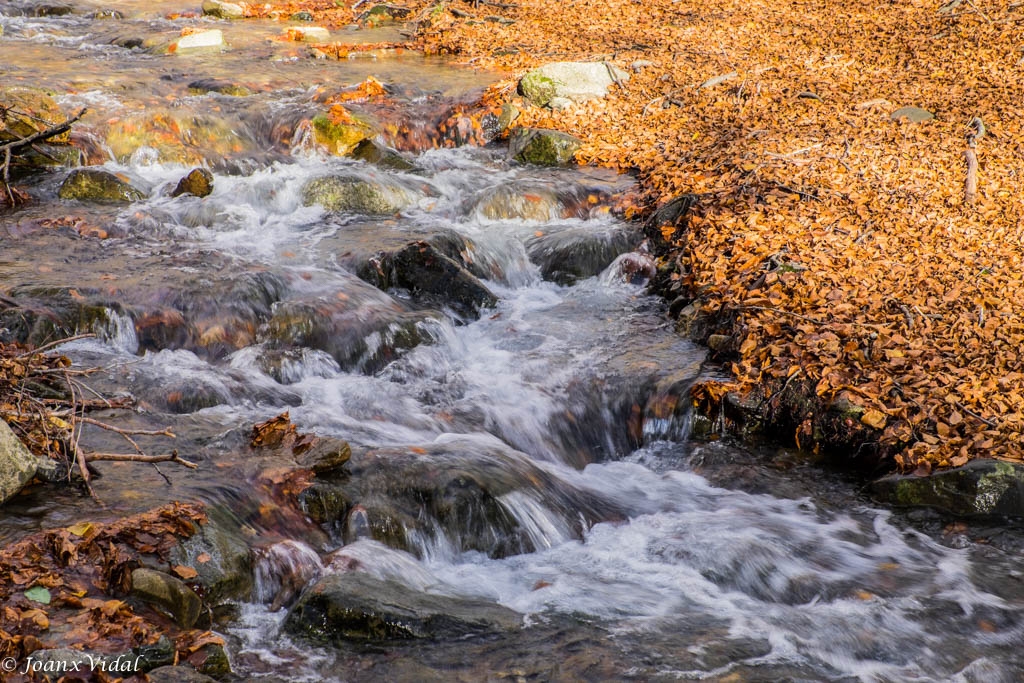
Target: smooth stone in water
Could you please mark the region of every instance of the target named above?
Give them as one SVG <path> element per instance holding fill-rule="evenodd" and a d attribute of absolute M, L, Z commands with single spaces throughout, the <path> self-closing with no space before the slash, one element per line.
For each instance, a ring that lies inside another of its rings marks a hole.
<path fill-rule="evenodd" d="M 356 145 L 349 155 L 352 158 L 360 160 L 386 170 L 405 171 L 412 171 L 417 170 L 416 166 L 398 152 L 368 139 L 364 139 Z"/>
<path fill-rule="evenodd" d="M 244 600 L 249 598 L 253 587 L 252 561 L 250 548 L 242 534 L 242 523 L 235 513 L 222 506 L 214 506 L 207 509 L 208 521 L 202 525 L 197 533 L 179 543 L 171 552 L 171 561 L 176 564 L 192 567 L 199 573 L 193 581 L 201 585 L 207 603 L 214 607 L 230 600 Z M 207 560 L 201 563 L 200 557 Z"/>
<path fill-rule="evenodd" d="M 148 603 L 156 605 L 167 611 L 181 628 L 190 629 L 196 622 L 202 608 L 202 603 L 198 596 L 180 580 L 163 572 L 139 567 L 132 572 L 132 583 L 131 594 Z"/>
<path fill-rule="evenodd" d="M 217 29 L 206 30 L 184 36 L 171 45 L 171 51 L 179 54 L 193 51 L 215 49 L 225 47 L 222 30 Z"/>
<path fill-rule="evenodd" d="M 201 79 L 188 84 L 189 91 L 194 94 L 216 93 L 225 95 L 242 97 L 252 95 L 253 91 L 247 87 L 230 81 L 215 79 Z"/>
<path fill-rule="evenodd" d="M 563 285 L 570 285 L 579 280 L 598 275 L 619 256 L 633 250 L 643 238 L 637 231 L 621 228 L 597 229 L 589 227 L 571 228 L 530 238 L 526 245 L 529 258 L 539 266 L 544 279 Z"/>
<path fill-rule="evenodd" d="M 148 680 L 152 683 L 216 683 L 216 679 L 196 671 L 192 668 L 187 666 L 178 665 L 176 666 L 164 666 L 148 672 Z"/>
<path fill-rule="evenodd" d="M 87 201 L 102 203 L 124 203 L 142 200 L 145 196 L 143 192 L 109 172 L 96 169 L 77 169 L 71 172 L 59 188 L 58 195 L 61 199 Z"/>
<path fill-rule="evenodd" d="M 355 149 L 358 144 L 373 137 L 376 133 L 373 127 L 368 123 L 348 115 L 344 116 L 326 114 L 322 113 L 313 117 L 311 124 L 316 142 L 326 148 L 329 153 L 341 156 L 347 155 Z"/>
<path fill-rule="evenodd" d="M 284 626 L 287 631 L 321 642 L 341 643 L 352 640 L 379 641 L 419 638 L 450 639 L 515 631 L 523 625 L 521 615 L 500 605 L 477 599 L 436 595 L 418 592 L 394 581 L 381 580 L 361 572 L 344 572 L 325 576 L 305 592 L 288 614 Z"/>
<path fill-rule="evenodd" d="M 316 26 L 310 27 L 294 27 L 287 29 L 287 33 L 293 35 L 300 37 L 303 42 L 324 43 L 330 41 L 330 33 L 328 29 Z"/>
<path fill-rule="evenodd" d="M 535 128 L 517 128 L 512 133 L 509 140 L 509 157 L 520 162 L 543 166 L 564 166 L 573 162 L 575 153 L 582 145 L 582 141 L 571 135 L 558 131 Z"/>
<path fill-rule="evenodd" d="M 209 16 L 225 19 L 238 19 L 244 17 L 245 11 L 241 5 L 221 0 L 205 0 L 202 4 L 203 14 Z"/>
<path fill-rule="evenodd" d="M 65 122 L 68 118 L 53 98 L 43 90 L 27 86 L 0 86 L 0 105 L 7 111 L 0 119 L 0 143 L 16 141 Z M 69 133 L 64 133 L 49 139 L 50 143 L 62 143 L 69 141 Z"/>

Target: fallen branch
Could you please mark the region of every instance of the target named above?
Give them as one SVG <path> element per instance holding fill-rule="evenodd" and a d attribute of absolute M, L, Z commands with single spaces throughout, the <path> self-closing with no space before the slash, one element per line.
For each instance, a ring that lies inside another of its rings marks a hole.
<path fill-rule="evenodd" d="M 156 455 L 134 454 L 110 453 L 89 453 L 84 455 L 85 462 L 104 461 L 144 462 L 145 463 L 174 462 L 182 465 L 190 469 L 198 469 L 198 464 L 192 462 L 181 458 L 176 449 L 168 454 Z"/>
<path fill-rule="evenodd" d="M 964 155 L 967 166 L 964 200 L 966 204 L 973 205 L 976 201 L 978 178 L 978 163 L 976 151 L 977 142 L 985 133 L 985 128 L 981 118 L 975 117 L 968 124 L 969 131 L 966 137 L 968 147 Z"/>
<path fill-rule="evenodd" d="M 37 142 L 48 139 L 67 132 L 75 122 L 81 119 L 88 110 L 84 108 L 64 122 L 15 141 L 0 145 L 0 151 L 4 156 L 4 161 L 0 170 L 0 174 L 8 200 L 12 206 L 17 202 L 9 182 L 9 170 L 12 154 Z"/>

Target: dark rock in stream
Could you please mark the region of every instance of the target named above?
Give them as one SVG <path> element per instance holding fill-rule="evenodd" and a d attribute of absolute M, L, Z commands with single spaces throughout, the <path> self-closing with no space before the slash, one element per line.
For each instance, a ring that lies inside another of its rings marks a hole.
<path fill-rule="evenodd" d="M 190 667 L 179 665 L 177 666 L 164 666 L 148 672 L 148 676 L 150 683 L 215 683 L 216 679 L 196 671 Z"/>
<path fill-rule="evenodd" d="M 251 96 L 253 92 L 250 88 L 231 81 L 211 78 L 193 81 L 188 84 L 189 93 L 200 95 L 208 93 L 213 93 L 237 97 Z"/>
<path fill-rule="evenodd" d="M 276 304 L 265 333 L 269 349 L 307 347 L 324 351 L 331 355 L 342 369 L 360 369 L 366 372 L 374 372 L 396 358 L 402 352 L 428 340 L 429 332 L 422 324 L 435 318 L 435 313 L 404 310 L 397 302 L 374 290 L 372 296 L 351 289 L 343 296 L 330 300 L 323 298 L 312 301 L 289 301 Z"/>
<path fill-rule="evenodd" d="M 344 572 L 325 576 L 305 592 L 287 616 L 284 627 L 288 632 L 322 642 L 340 643 L 353 640 L 382 641 L 419 638 L 448 639 L 515 631 L 522 626 L 522 616 L 504 607 L 483 600 L 421 593 L 394 581 L 378 579 L 360 572 Z"/>
<path fill-rule="evenodd" d="M 358 143 L 348 156 L 360 160 L 386 170 L 403 171 L 417 171 L 417 166 L 406 158 L 399 152 L 379 144 L 369 138 Z"/>
<path fill-rule="evenodd" d="M 202 602 L 195 592 L 180 580 L 163 572 L 145 568 L 139 568 L 132 571 L 131 588 L 131 595 L 147 603 L 157 606 L 170 615 L 181 628 L 190 630 L 197 621 L 202 607 Z"/>
<path fill-rule="evenodd" d="M 1018 464 L 989 459 L 977 459 L 957 468 L 941 471 L 925 476 L 914 476 L 890 475 L 872 483 L 872 491 L 875 497 L 889 504 L 900 506 L 923 506 L 935 508 L 952 515 L 968 517 L 977 516 L 1024 517 L 1024 466 Z"/>
<path fill-rule="evenodd" d="M 528 457 L 504 445 L 469 437 L 451 437 L 423 447 L 376 449 L 354 453 L 346 468 L 347 476 L 322 479 L 300 495 L 300 505 L 313 519 L 324 524 L 339 537 L 344 531 L 348 514 L 359 506 L 364 510 L 372 539 L 399 549 L 419 554 L 422 544 L 440 535 L 458 551 L 479 551 L 498 558 L 533 551 L 572 538 L 580 538 L 590 524 L 623 518 L 618 504 L 592 492 L 570 485 L 532 463 Z"/>
<path fill-rule="evenodd" d="M 215 607 L 229 600 L 244 600 L 250 596 L 253 586 L 253 574 L 251 552 L 242 530 L 243 522 L 228 507 L 218 505 L 207 508 L 208 521 L 200 527 L 197 533 L 182 542 L 172 550 L 170 559 L 173 563 L 195 568 L 199 575 L 192 581 L 201 587 L 203 597 L 208 605 Z M 200 555 L 208 560 L 200 561 Z"/>
<path fill-rule="evenodd" d="M 463 318 L 477 318 L 481 308 L 495 306 L 498 298 L 476 277 L 455 260 L 444 254 L 429 242 L 420 241 L 409 244 L 395 252 L 380 255 L 371 283 L 382 289 L 399 288 L 407 290 L 417 303 L 433 306 L 448 307 Z"/>
<path fill-rule="evenodd" d="M 126 203 L 145 199 L 145 194 L 141 191 L 112 173 L 96 169 L 77 169 L 71 172 L 59 188 L 58 195 L 61 199 L 103 203 Z"/>
<path fill-rule="evenodd" d="M 599 274 L 619 256 L 636 248 L 642 240 L 642 234 L 628 227 L 594 228 L 588 227 L 570 228 L 533 237 L 526 244 L 530 259 L 539 266 L 544 278 L 563 285 L 570 285 L 579 280 Z"/>

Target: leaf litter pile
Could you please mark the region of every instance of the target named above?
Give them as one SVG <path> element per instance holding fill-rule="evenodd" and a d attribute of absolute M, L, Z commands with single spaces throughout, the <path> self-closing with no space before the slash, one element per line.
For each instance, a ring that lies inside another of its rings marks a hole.
<path fill-rule="evenodd" d="M 638 172 L 645 193 L 635 210 L 646 213 L 682 195 L 691 195 L 694 207 L 684 216 L 657 227 L 670 248 L 664 262 L 675 292 L 696 298 L 686 314 L 710 322 L 703 337 L 717 332 L 719 356 L 733 372 L 732 387 L 698 387 L 697 394 L 715 400 L 727 390 L 770 396 L 785 390 L 806 396 L 795 436 L 806 447 L 817 438 L 810 426 L 830 405 L 850 405 L 848 424 L 906 471 L 958 465 L 978 456 L 1021 461 L 1024 400 L 1022 249 L 1024 141 L 1024 4 L 980 0 L 868 2 L 864 0 L 574 0 L 516 0 L 507 2 L 404 3 L 416 19 L 414 44 L 429 54 L 450 54 L 472 66 L 504 68 L 516 78 L 547 61 L 609 60 L 632 75 L 608 97 L 556 111 L 532 106 L 516 96 L 515 78 L 496 84 L 484 101 L 513 101 L 523 112 L 516 125 L 555 128 L 584 139 L 577 161 Z"/>

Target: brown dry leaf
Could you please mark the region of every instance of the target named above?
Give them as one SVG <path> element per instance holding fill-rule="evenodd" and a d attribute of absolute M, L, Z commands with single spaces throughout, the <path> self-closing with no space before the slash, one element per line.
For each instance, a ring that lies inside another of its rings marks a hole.
<path fill-rule="evenodd" d="M 183 580 L 190 580 L 198 576 L 198 572 L 193 568 L 181 565 L 175 565 L 172 569 L 173 573 Z"/>
<path fill-rule="evenodd" d="M 887 416 L 883 413 L 874 409 L 869 409 L 862 415 L 860 419 L 862 423 L 876 429 L 882 430 L 885 426 L 887 421 Z"/>

